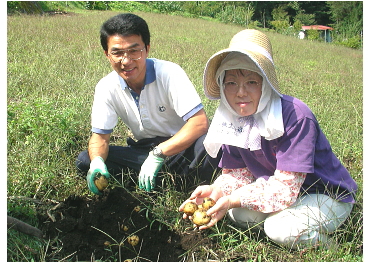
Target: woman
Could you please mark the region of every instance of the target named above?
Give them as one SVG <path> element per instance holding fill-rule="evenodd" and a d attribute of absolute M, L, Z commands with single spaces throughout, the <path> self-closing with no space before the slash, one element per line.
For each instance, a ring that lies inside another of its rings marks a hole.
<path fill-rule="evenodd" d="M 221 174 L 212 185 L 199 186 L 179 208 L 182 212 L 186 202 L 195 201 L 199 204 L 204 197 L 212 197 L 217 204 L 206 212 L 212 217 L 209 224 L 199 227 L 203 229 L 211 227 L 226 214 L 237 225 L 245 228 L 261 225 L 269 238 L 282 245 L 293 248 L 329 242 L 329 234 L 336 230 L 349 215 L 355 202 L 356 183 L 334 154 L 314 115 L 308 107 L 300 100 L 280 93 L 273 60 L 271 44 L 266 35 L 259 31 L 247 29 L 240 32 L 233 37 L 228 48 L 214 54 L 207 63 L 204 74 L 204 92 L 209 99 L 220 99 L 220 104 L 216 112 L 204 142 L 205 147 L 211 156 L 216 156 L 221 146 L 223 153 L 219 166 L 223 169 Z"/>

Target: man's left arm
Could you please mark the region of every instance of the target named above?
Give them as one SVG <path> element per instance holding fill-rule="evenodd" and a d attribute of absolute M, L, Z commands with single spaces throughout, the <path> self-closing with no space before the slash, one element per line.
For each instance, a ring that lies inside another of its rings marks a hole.
<path fill-rule="evenodd" d="M 198 110 L 198 112 L 188 119 L 186 123 L 176 134 L 166 141 L 158 145 L 157 148 L 161 149 L 162 153 L 167 156 L 174 155 L 186 149 L 192 145 L 198 138 L 207 132 L 208 126 L 208 120 L 204 109 Z M 139 182 L 139 187 L 147 191 L 152 191 L 156 184 L 155 179 L 164 162 L 164 157 L 157 156 L 151 151 L 141 167 L 138 180 Z"/>
<path fill-rule="evenodd" d="M 187 120 L 186 124 L 173 136 L 169 139 L 159 144 L 157 148 L 161 149 L 163 154 L 167 156 L 171 156 L 177 154 L 191 146 L 198 138 L 206 133 L 208 129 L 209 124 L 205 110 L 201 109 L 195 114 Z"/>

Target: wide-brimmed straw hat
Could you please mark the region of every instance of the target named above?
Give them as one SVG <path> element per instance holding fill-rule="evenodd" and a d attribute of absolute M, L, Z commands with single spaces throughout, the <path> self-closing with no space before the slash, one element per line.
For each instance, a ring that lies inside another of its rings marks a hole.
<path fill-rule="evenodd" d="M 249 29 L 245 29 L 236 34 L 232 39 L 228 48 L 220 51 L 216 53 L 210 58 L 206 64 L 203 78 L 205 95 L 210 99 L 220 99 L 220 89 L 218 85 L 216 73 L 223 59 L 231 52 L 239 52 L 248 56 L 257 65 L 268 82 L 275 91 L 279 94 L 279 87 L 274 64 L 271 44 L 267 36 L 259 30 Z"/>

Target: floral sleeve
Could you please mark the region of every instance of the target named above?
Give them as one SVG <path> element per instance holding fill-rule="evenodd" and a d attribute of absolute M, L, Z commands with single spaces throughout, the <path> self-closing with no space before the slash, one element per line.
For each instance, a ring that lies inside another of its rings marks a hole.
<path fill-rule="evenodd" d="M 259 211 L 265 213 L 269 213 L 282 210 L 293 204 L 296 200 L 307 173 L 291 172 L 276 170 L 274 175 L 267 180 L 263 178 L 258 178 L 256 181 L 250 171 L 245 168 L 241 169 L 224 169 L 222 175 L 218 177 L 214 184 L 219 186 L 225 195 L 239 195 L 241 206 L 255 211 Z"/>
<path fill-rule="evenodd" d="M 255 179 L 251 172 L 246 168 L 241 168 L 239 169 L 224 169 L 222 170 L 222 174 L 217 178 L 213 184 L 219 186 L 222 190 L 224 195 L 230 195 L 232 192 L 241 187 L 249 184 L 256 180 Z"/>

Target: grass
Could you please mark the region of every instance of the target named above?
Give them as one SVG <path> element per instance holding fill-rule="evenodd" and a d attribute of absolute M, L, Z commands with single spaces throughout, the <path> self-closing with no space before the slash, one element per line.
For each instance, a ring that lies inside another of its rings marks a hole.
<path fill-rule="evenodd" d="M 74 163 L 78 153 L 86 148 L 90 133 L 90 113 L 95 84 L 112 69 L 104 57 L 99 42 L 99 26 L 115 12 L 86 12 L 64 16 L 20 16 L 8 17 L 7 86 L 7 196 L 24 196 L 44 200 L 48 199 L 61 200 L 72 194 L 83 195 L 89 194 L 84 181 L 77 178 Z M 250 236 L 249 232 L 239 230 L 225 224 L 208 231 L 210 238 L 218 240 L 221 250 L 230 255 L 251 254 L 250 261 L 363 261 L 363 123 L 363 56 L 362 51 L 316 42 L 304 41 L 270 32 L 266 32 L 271 40 L 282 93 L 298 97 L 309 105 L 315 114 L 334 151 L 359 185 L 358 200 L 346 227 L 342 228 L 334 235 L 341 245 L 337 249 L 323 250 L 310 250 L 300 255 L 274 246 L 265 240 Z M 145 13 L 138 13 L 148 22 L 152 35 L 150 56 L 175 62 L 184 68 L 200 95 L 208 115 L 211 119 L 218 102 L 209 100 L 203 95 L 202 76 L 205 63 L 212 54 L 227 47 L 232 36 L 244 28 L 204 20 Z M 9 230 L 8 235 L 8 261 L 43 261 L 48 244 Z M 151 209 L 163 224 L 179 229 L 185 226 L 177 213 L 162 208 L 177 207 L 188 195 L 170 189 L 159 196 Z M 8 213 L 35 226 L 34 204 L 8 199 L 7 206 Z M 124 124 L 120 124 L 113 133 L 116 144 L 123 144 L 128 132 Z M 213 259 L 218 251 L 204 251 Z"/>

